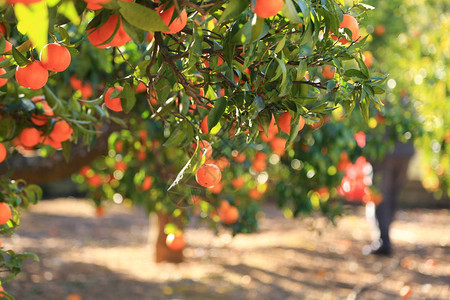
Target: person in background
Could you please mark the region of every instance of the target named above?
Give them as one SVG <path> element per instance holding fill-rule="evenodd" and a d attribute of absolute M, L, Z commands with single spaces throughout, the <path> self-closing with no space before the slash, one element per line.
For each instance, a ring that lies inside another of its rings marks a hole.
<path fill-rule="evenodd" d="M 412 143 L 404 143 L 397 141 L 392 151 L 387 153 L 384 159 L 380 162 L 376 162 L 372 163 L 373 169 L 373 173 L 374 185 L 380 192 L 382 196 L 382 201 L 377 205 L 370 203 L 366 206 L 366 214 L 371 223 L 375 224 L 376 231 L 375 238 L 371 245 L 363 247 L 363 254 L 367 255 L 371 254 L 388 256 L 392 254 L 392 247 L 389 233 L 390 227 L 393 221 L 397 207 L 397 200 L 400 192 L 407 178 L 407 171 L 409 163 L 415 151 Z"/>

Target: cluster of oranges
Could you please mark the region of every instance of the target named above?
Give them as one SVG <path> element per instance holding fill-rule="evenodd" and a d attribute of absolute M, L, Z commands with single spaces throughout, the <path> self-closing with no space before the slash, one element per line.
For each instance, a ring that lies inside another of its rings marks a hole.
<path fill-rule="evenodd" d="M 276 135 L 279 133 L 278 127 L 285 133 L 289 135 L 291 128 L 292 117 L 290 113 L 286 111 L 279 115 L 277 123 L 273 115 L 270 123 L 268 127 L 267 135 L 261 126 L 259 127 L 261 140 L 267 143 L 269 143 L 272 149 L 273 153 L 279 156 L 284 155 L 285 151 L 286 139 L 285 139 Z M 298 127 L 298 131 L 300 131 L 304 128 L 305 122 L 304 118 L 301 116 L 299 116 Z"/>
<path fill-rule="evenodd" d="M 70 139 L 72 135 L 73 131 L 69 123 L 64 120 L 59 120 L 54 117 L 54 112 L 43 96 L 37 96 L 30 99 L 35 103 L 36 107 L 41 109 L 42 113 L 38 114 L 36 113 L 31 116 L 31 121 L 35 126 L 26 128 L 22 130 L 18 137 L 14 142 L 17 146 L 21 146 L 27 149 L 32 148 L 39 144 L 46 144 L 56 149 L 62 148 L 61 143 Z M 43 130 L 50 122 L 51 130 L 49 134 L 45 134 Z"/>
<path fill-rule="evenodd" d="M 60 72 L 64 71 L 69 67 L 71 60 L 71 55 L 67 48 L 57 43 L 49 43 L 41 51 L 40 56 L 40 60 L 34 60 L 24 67 L 17 66 L 15 76 L 17 82 L 21 86 L 35 90 L 42 88 L 47 83 L 49 75 L 48 74 L 49 71 Z"/>
<path fill-rule="evenodd" d="M 338 162 L 338 170 L 344 172 L 345 174 L 338 189 L 339 195 L 349 201 L 357 201 L 365 203 L 372 202 L 378 205 L 382 200 L 382 196 L 369 189 L 372 182 L 371 167 L 370 163 L 362 156 L 357 159 L 354 164 L 350 161 L 346 152 L 342 152 L 339 164 Z M 363 142 L 359 139 L 358 143 L 361 147 Z"/>
<path fill-rule="evenodd" d="M 97 48 L 119 47 L 124 45 L 131 40 L 130 36 L 128 35 L 123 27 L 122 17 L 117 14 L 111 14 L 105 23 L 96 28 L 89 28 L 87 31 L 89 41 Z M 177 12 L 178 16 L 173 18 L 175 11 L 175 5 L 166 8 L 166 3 L 156 8 L 156 10 L 164 22 L 167 26 L 169 30 L 162 32 L 168 34 L 173 34 L 181 31 L 187 25 L 187 13 L 185 9 Z M 95 10 L 103 9 L 102 5 L 107 3 L 111 0 L 85 0 L 88 9 Z M 147 40 L 151 41 L 153 37 L 152 33 L 147 34 Z M 133 0 L 119 0 L 122 1 L 126 1 L 130 2 Z M 114 37 L 111 36 L 115 33 Z"/>
<path fill-rule="evenodd" d="M 27 127 L 22 130 L 18 136 L 18 137 L 13 140 L 13 144 L 19 149 L 25 150 L 31 150 L 36 146 L 40 144 L 48 145 L 56 149 L 61 149 L 62 145 L 61 143 L 70 139 L 72 135 L 73 130 L 67 121 L 56 118 L 52 109 L 43 96 L 36 96 L 30 99 L 36 105 L 36 112 L 30 116 L 30 120 L 33 126 Z M 5 161 L 7 154 L 7 148 L 0 142 L 0 162 Z"/>

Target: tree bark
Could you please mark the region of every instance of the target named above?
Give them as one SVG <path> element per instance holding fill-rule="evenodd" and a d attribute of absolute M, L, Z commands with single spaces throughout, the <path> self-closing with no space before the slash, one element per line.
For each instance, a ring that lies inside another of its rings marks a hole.
<path fill-rule="evenodd" d="M 121 129 L 122 127 L 114 122 L 103 126 L 101 135 L 97 139 L 94 145 L 91 149 L 80 143 L 72 145 L 69 158 L 66 162 L 61 150 L 48 157 L 43 158 L 39 156 L 27 157 L 16 155 L 0 165 L 0 176 L 11 172 L 11 179 L 23 179 L 28 183 L 39 184 L 46 183 L 66 178 L 77 171 L 83 166 L 88 165 L 100 156 L 106 154 L 108 150 L 108 139 L 111 133 Z"/>
<path fill-rule="evenodd" d="M 167 236 L 164 232 L 165 225 L 173 221 L 169 215 L 161 213 L 157 213 L 158 221 L 158 235 L 156 241 L 156 245 L 155 258 L 156 262 L 162 262 L 179 263 L 183 262 L 184 258 L 183 254 L 183 250 L 178 251 L 174 251 L 168 248 L 166 244 L 166 240 Z"/>

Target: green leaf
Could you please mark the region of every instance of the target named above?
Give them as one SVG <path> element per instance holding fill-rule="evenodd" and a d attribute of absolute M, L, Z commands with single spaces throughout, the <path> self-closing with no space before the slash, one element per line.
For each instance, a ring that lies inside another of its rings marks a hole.
<path fill-rule="evenodd" d="M 126 32 L 132 39 L 136 44 L 141 44 L 144 42 L 145 36 L 145 32 L 142 30 L 135 27 L 131 25 L 124 19 L 122 23 L 123 25 L 123 27 Z"/>
<path fill-rule="evenodd" d="M 272 114 L 269 110 L 265 109 L 266 110 L 262 110 L 258 115 L 258 122 L 259 124 L 262 128 L 265 134 L 268 135 L 269 127 L 270 123 L 272 119 Z"/>
<path fill-rule="evenodd" d="M 279 52 L 284 48 L 286 40 L 286 34 L 280 41 L 274 51 L 274 55 L 275 54 Z"/>
<path fill-rule="evenodd" d="M 156 31 L 168 31 L 169 29 L 156 11 L 139 4 L 132 2 L 122 1 L 118 1 L 120 8 L 120 13 L 128 23 L 142 30 L 155 32 Z"/>
<path fill-rule="evenodd" d="M 323 112 L 328 105 L 328 102 L 323 102 L 325 103 L 322 103 L 318 105 L 311 109 L 310 110 L 311 112 L 318 113 Z"/>
<path fill-rule="evenodd" d="M 307 61 L 304 59 L 303 59 L 299 61 L 299 64 L 297 68 L 296 81 L 300 81 L 303 80 L 306 73 L 307 67 Z"/>
<path fill-rule="evenodd" d="M 4 74 L 0 75 L 0 78 L 6 78 L 8 79 L 13 77 L 15 73 L 15 69 L 13 69 L 8 71 Z"/>
<path fill-rule="evenodd" d="M 128 83 L 126 83 L 123 85 L 123 89 L 121 93 L 122 97 L 121 98 L 122 107 L 123 107 L 125 113 L 129 113 L 133 107 L 134 107 L 136 102 L 136 98 L 135 93 L 131 87 Z"/>
<path fill-rule="evenodd" d="M 208 129 L 210 130 L 217 124 L 224 113 L 227 107 L 228 101 L 228 99 L 224 97 L 219 97 L 215 102 L 214 106 L 211 110 L 208 115 L 207 124 L 208 122 Z"/>
<path fill-rule="evenodd" d="M 183 125 L 182 124 L 178 124 L 178 125 L 179 126 L 174 129 L 169 137 L 163 145 L 164 146 L 177 146 L 181 144 L 179 143 L 182 143 L 186 136 L 184 132 L 179 128 Z"/>
<path fill-rule="evenodd" d="M 14 59 L 19 66 L 22 67 L 27 65 L 30 64 L 30 61 L 23 55 L 14 47 L 12 47 L 12 54 Z"/>
<path fill-rule="evenodd" d="M 369 117 L 369 102 L 367 98 L 366 96 L 365 98 L 365 93 L 363 92 L 361 96 L 360 107 L 361 113 L 365 122 L 368 123 Z"/>
<path fill-rule="evenodd" d="M 354 69 L 349 69 L 345 71 L 344 76 L 351 77 L 355 77 L 360 78 L 362 79 L 367 78 L 361 71 Z"/>
<path fill-rule="evenodd" d="M 68 162 L 70 154 L 70 152 L 72 144 L 69 140 L 61 143 L 63 149 L 62 150 L 63 155 L 66 161 L 67 162 Z"/>
<path fill-rule="evenodd" d="M 256 22 L 252 22 L 251 38 L 251 42 L 253 42 L 260 39 L 264 33 L 265 34 L 268 30 L 268 28 L 266 28 L 266 30 L 263 29 L 266 27 L 268 27 L 265 22 L 265 19 L 263 18 L 259 18 L 255 13 L 254 17 L 254 21 L 256 18 Z"/>
<path fill-rule="evenodd" d="M 219 20 L 218 24 L 225 22 L 240 16 L 241 14 L 244 10 L 248 9 L 249 6 L 248 1 L 236 0 L 231 0 L 227 5 Z"/>
<path fill-rule="evenodd" d="M 291 1 L 293 0 L 285 0 L 282 10 L 283 14 L 292 22 L 299 24 L 303 23 L 302 22 L 301 18 L 300 18 L 293 2 Z"/>

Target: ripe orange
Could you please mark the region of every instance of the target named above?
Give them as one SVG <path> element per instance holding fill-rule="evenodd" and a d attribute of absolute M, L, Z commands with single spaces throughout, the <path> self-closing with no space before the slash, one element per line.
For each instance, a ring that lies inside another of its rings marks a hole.
<path fill-rule="evenodd" d="M 80 90 L 82 88 L 83 84 L 82 80 L 78 79 L 74 73 L 70 78 L 69 81 L 71 85 L 74 90 Z"/>
<path fill-rule="evenodd" d="M 200 125 L 200 128 L 202 132 L 206 134 L 209 133 L 209 130 L 207 122 L 208 116 L 205 116 Z"/>
<path fill-rule="evenodd" d="M 217 165 L 221 171 L 222 171 L 230 166 L 230 164 L 229 160 L 225 157 L 221 157 L 216 160 L 215 161 L 213 164 Z"/>
<path fill-rule="evenodd" d="M 21 86 L 35 90 L 42 88 L 46 84 L 48 80 L 48 72 L 42 65 L 40 61 L 34 61 L 25 67 L 21 67 L 17 66 L 15 76 L 16 80 Z"/>
<path fill-rule="evenodd" d="M 267 155 L 264 153 L 260 151 L 258 151 L 255 155 L 255 160 L 265 160 L 267 159 Z"/>
<path fill-rule="evenodd" d="M 339 27 L 340 28 L 346 28 L 350 30 L 352 34 L 352 41 L 356 40 L 360 37 L 359 32 L 359 26 L 357 20 L 352 16 L 345 14 L 344 13 L 342 22 L 340 22 Z M 343 37 L 338 40 L 340 41 L 338 42 L 345 43 L 349 43 L 350 41 Z M 339 39 L 338 38 L 336 35 L 332 34 L 331 37 L 335 40 Z"/>
<path fill-rule="evenodd" d="M 96 216 L 100 218 L 104 216 L 105 214 L 104 208 L 101 206 L 97 206 L 95 212 Z"/>
<path fill-rule="evenodd" d="M 261 199 L 262 195 L 263 194 L 259 192 L 257 188 L 253 188 L 248 191 L 248 193 L 249 197 L 254 200 L 258 200 Z"/>
<path fill-rule="evenodd" d="M 185 241 L 182 233 L 169 233 L 171 234 L 167 235 L 166 242 L 167 247 L 172 250 L 175 251 L 180 251 L 186 246 Z"/>
<path fill-rule="evenodd" d="M 63 142 L 67 140 L 72 136 L 73 130 L 70 125 L 66 121 L 63 120 L 56 122 L 53 127 L 53 129 L 49 136 L 53 141 L 59 142 Z"/>
<path fill-rule="evenodd" d="M 123 87 L 119 86 L 115 87 L 112 87 L 107 90 L 105 94 L 104 101 L 106 106 L 110 109 L 117 112 L 123 111 L 123 109 L 121 103 L 121 98 L 119 97 L 114 98 L 110 98 L 111 94 L 115 91 L 114 90 L 122 91 L 123 89 Z"/>
<path fill-rule="evenodd" d="M 374 30 L 374 34 L 380 36 L 384 35 L 386 31 L 386 27 L 382 24 L 377 24 L 379 25 L 376 25 Z"/>
<path fill-rule="evenodd" d="M 278 120 L 278 125 L 282 131 L 288 134 L 290 133 L 291 124 L 291 120 L 292 118 L 289 112 L 285 112 L 281 114 Z M 305 121 L 302 116 L 300 116 L 298 126 L 298 131 L 302 130 L 304 126 L 305 122 Z"/>
<path fill-rule="evenodd" d="M 1 143 L 0 144 L 0 163 L 4 161 L 7 155 L 7 150 L 5 146 Z"/>
<path fill-rule="evenodd" d="M 221 201 L 220 206 L 218 211 L 218 215 L 221 221 L 226 224 L 229 225 L 236 223 L 239 217 L 239 213 L 238 209 L 234 206 L 231 206 L 228 201 L 225 200 Z"/>
<path fill-rule="evenodd" d="M 92 169 L 88 166 L 83 166 L 79 171 L 80 175 L 85 176 L 83 177 L 87 177 L 88 172 Z"/>
<path fill-rule="evenodd" d="M 197 171 L 195 176 L 197 181 L 201 186 L 206 187 L 211 187 L 219 183 L 221 179 L 222 175 L 220 170 L 216 165 L 212 164 L 203 164 Z"/>
<path fill-rule="evenodd" d="M 93 187 L 96 188 L 100 187 L 103 183 L 103 181 L 102 177 L 98 174 L 94 174 L 93 176 L 87 179 L 88 184 Z"/>
<path fill-rule="evenodd" d="M 56 43 L 50 43 L 45 45 L 40 54 L 40 59 L 43 67 L 50 71 L 61 72 L 65 70 L 69 67 L 71 61 L 71 57 L 70 53 L 67 48 L 63 46 Z"/>
<path fill-rule="evenodd" d="M 221 182 L 218 183 L 214 185 L 215 186 L 209 188 L 212 193 L 214 194 L 218 194 L 222 191 L 223 187 L 223 183 Z"/>
<path fill-rule="evenodd" d="M 82 97 L 82 98 L 86 99 L 90 98 L 93 94 L 93 89 L 91 84 L 89 83 L 85 83 L 87 84 L 82 85 L 80 89 L 79 89 L 81 93 Z"/>
<path fill-rule="evenodd" d="M 368 68 L 369 67 L 372 66 L 373 62 L 373 56 L 371 52 L 369 51 L 364 51 L 363 54 L 364 62 Z"/>
<path fill-rule="evenodd" d="M 144 83 L 140 82 L 139 83 L 136 88 L 136 90 L 135 88 L 136 93 L 140 93 L 145 92 L 147 91 L 147 87 Z"/>
<path fill-rule="evenodd" d="M 232 152 L 233 160 L 236 162 L 241 163 L 245 161 L 246 159 L 246 155 L 244 153 L 240 153 L 236 150 Z"/>
<path fill-rule="evenodd" d="M 54 113 L 52 109 L 45 100 L 41 100 L 43 101 L 39 101 L 36 106 L 41 106 L 44 112 L 43 114 L 33 114 L 32 118 L 31 116 L 31 120 L 35 125 L 39 126 L 42 126 L 48 123 L 49 119 L 53 116 L 54 116 Z"/>
<path fill-rule="evenodd" d="M 92 28 L 87 31 L 88 35 L 88 39 L 95 47 L 100 48 L 115 47 L 119 47 L 124 45 L 131 40 L 131 39 L 125 31 L 123 27 L 122 21 L 118 14 L 112 14 L 109 18 L 101 27 L 97 28 Z M 113 34 L 119 21 L 120 25 L 115 35 L 112 40 L 108 43 L 104 44 Z"/>
<path fill-rule="evenodd" d="M 43 142 L 44 144 L 49 145 L 53 148 L 56 149 L 61 149 L 62 147 L 62 146 L 61 142 L 57 141 L 55 141 L 49 137 L 47 137 Z"/>
<path fill-rule="evenodd" d="M 335 74 L 335 68 L 329 65 L 324 65 L 322 69 L 322 75 L 327 79 L 333 79 Z"/>
<path fill-rule="evenodd" d="M 263 18 L 267 18 L 272 17 L 278 14 L 278 12 L 282 9 L 284 1 L 282 0 L 256 0 L 256 2 L 255 6 L 253 10 L 258 17 Z"/>
<path fill-rule="evenodd" d="M 159 7 L 158 6 L 157 10 L 160 16 L 168 27 L 170 29 L 167 31 L 163 31 L 163 33 L 169 34 L 173 34 L 178 32 L 180 31 L 186 26 L 187 22 L 187 13 L 185 9 L 182 10 L 177 18 L 176 18 L 171 22 L 173 14 L 174 14 L 175 6 L 173 5 L 167 9 L 165 9 L 165 5 L 163 5 Z"/>
<path fill-rule="evenodd" d="M 12 50 L 12 44 L 8 41 L 5 40 L 5 47 L 3 53 L 4 53 L 8 52 Z M 3 55 L 1 56 L 0 57 L 0 61 L 2 61 L 4 57 Z"/>
<path fill-rule="evenodd" d="M 12 217 L 12 214 L 10 206 L 6 203 L 4 202 L 0 202 L 0 225 L 6 224 Z"/>
<path fill-rule="evenodd" d="M 255 159 L 252 164 L 252 166 L 253 170 L 257 172 L 261 172 L 265 170 L 267 166 L 265 160 L 261 160 Z"/>
<path fill-rule="evenodd" d="M 274 124 L 271 123 L 271 124 L 268 131 L 268 135 L 266 135 L 264 131 L 261 131 L 260 134 L 261 140 L 265 142 L 270 142 L 275 136 L 278 132 L 278 127 Z M 275 120 L 274 121 L 275 123 Z"/>
<path fill-rule="evenodd" d="M 92 10 L 98 10 L 103 8 L 104 7 L 100 4 L 104 4 L 107 3 L 111 0 L 84 0 L 87 4 L 86 8 Z"/>
<path fill-rule="evenodd" d="M 153 180 L 151 176 L 147 175 L 146 176 L 144 179 L 141 187 L 143 191 L 147 191 L 148 190 L 152 187 L 153 183 Z"/>
<path fill-rule="evenodd" d="M 125 171 L 127 168 L 128 167 L 126 163 L 122 161 L 117 161 L 119 162 L 116 162 L 114 167 L 116 168 L 114 169 L 121 171 Z"/>
<path fill-rule="evenodd" d="M 40 142 L 41 138 L 41 133 L 35 128 L 26 128 L 24 129 L 23 129 L 19 136 L 19 141 L 20 139 L 21 144 L 27 147 L 33 147 L 37 145 Z"/>
<path fill-rule="evenodd" d="M 204 155 L 205 155 L 207 160 L 211 158 L 212 154 L 212 147 L 210 143 L 208 141 L 202 140 L 203 141 L 199 141 L 198 147 L 200 148 L 198 151 L 199 156 L 201 157 Z M 197 148 L 197 147 L 195 143 L 193 143 L 191 147 L 194 149 Z M 205 153 L 206 150 L 206 155 Z"/>
<path fill-rule="evenodd" d="M 286 139 L 275 137 L 270 143 L 272 149 L 274 153 L 280 156 L 284 155 L 285 151 Z"/>
<path fill-rule="evenodd" d="M 8 79 L 6 78 L 0 78 L 0 87 L 5 85 L 7 83 Z M 0 68 L 0 75 L 6 74 L 6 70 L 4 68 Z"/>
<path fill-rule="evenodd" d="M 234 189 L 240 189 L 244 186 L 245 182 L 244 178 L 241 176 L 238 177 L 234 178 L 231 181 L 232 185 L 236 188 Z"/>
<path fill-rule="evenodd" d="M 6 29 L 3 23 L 0 23 L 0 35 L 6 35 Z"/>

